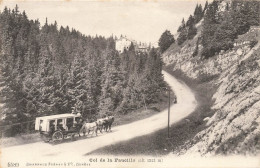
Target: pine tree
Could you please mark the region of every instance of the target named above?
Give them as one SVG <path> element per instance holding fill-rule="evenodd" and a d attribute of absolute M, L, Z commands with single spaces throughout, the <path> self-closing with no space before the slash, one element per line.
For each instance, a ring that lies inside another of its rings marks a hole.
<path fill-rule="evenodd" d="M 177 31 L 178 32 L 182 32 L 186 25 L 185 26 L 185 22 L 184 17 L 182 21 L 182 22 Z"/>
<path fill-rule="evenodd" d="M 195 25 L 197 23 L 202 19 L 203 15 L 203 10 L 201 4 L 199 6 L 197 3 L 194 13 L 194 19 Z"/>
<path fill-rule="evenodd" d="M 84 72 L 82 66 L 82 60 L 81 60 L 78 55 L 74 60 L 72 64 L 71 71 L 69 75 L 67 87 L 67 92 L 69 100 L 69 106 L 68 106 L 71 110 L 73 109 L 75 113 L 81 113 L 83 109 L 83 101 L 86 95 L 86 89 Z"/>
<path fill-rule="evenodd" d="M 159 40 L 159 45 L 161 53 L 162 52 L 166 51 L 171 45 L 172 44 L 175 42 L 174 36 L 169 32 L 171 31 L 166 30 L 161 36 Z"/>
<path fill-rule="evenodd" d="M 179 35 L 177 39 L 177 44 L 180 45 L 184 43 L 187 39 L 188 35 L 188 32 L 186 28 L 182 30 Z"/>
<path fill-rule="evenodd" d="M 187 28 L 187 39 L 191 39 L 196 35 L 197 31 L 196 27 L 195 26 L 195 21 L 194 17 L 190 15 L 190 16 L 186 24 Z"/>
<path fill-rule="evenodd" d="M 203 9 L 203 15 L 204 15 L 208 7 L 208 1 L 206 1 L 206 2 Z"/>
<path fill-rule="evenodd" d="M 214 46 L 218 46 L 216 43 L 215 39 L 214 34 L 217 30 L 219 25 L 216 17 L 217 13 L 218 5 L 217 1 L 213 1 L 210 5 L 208 5 L 204 18 L 204 21 L 202 33 L 202 44 L 203 46 L 202 55 L 206 58 L 213 56 L 214 56 L 217 51 L 214 47 Z"/>
<path fill-rule="evenodd" d="M 119 57 L 115 51 L 113 50 L 107 49 L 105 53 L 104 53 L 106 58 L 104 70 L 102 76 L 103 79 L 102 84 L 102 91 L 100 99 L 100 104 L 99 109 L 101 114 L 108 112 L 110 113 L 115 110 L 120 103 L 119 101 L 121 100 L 122 94 L 120 91 L 122 90 L 123 81 L 124 79 L 121 72 L 120 73 Z"/>

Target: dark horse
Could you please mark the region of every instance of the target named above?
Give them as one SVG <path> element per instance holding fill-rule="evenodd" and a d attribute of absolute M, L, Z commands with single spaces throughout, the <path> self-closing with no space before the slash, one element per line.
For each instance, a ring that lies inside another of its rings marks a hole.
<path fill-rule="evenodd" d="M 104 129 L 106 132 L 111 131 L 111 127 L 113 122 L 114 122 L 114 116 L 109 116 L 105 118 L 104 122 L 103 126 L 104 124 Z"/>

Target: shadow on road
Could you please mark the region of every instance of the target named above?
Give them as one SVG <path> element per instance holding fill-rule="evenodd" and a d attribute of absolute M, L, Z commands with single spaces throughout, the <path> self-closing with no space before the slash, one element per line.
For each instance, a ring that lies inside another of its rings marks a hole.
<path fill-rule="evenodd" d="M 76 134 L 72 140 L 71 137 L 72 136 L 69 136 L 61 141 L 59 142 L 50 142 L 49 144 L 53 145 L 54 146 L 60 145 L 66 143 L 71 143 L 80 141 L 88 139 L 92 139 L 93 138 L 105 136 L 105 135 L 110 133 L 117 132 L 117 130 L 113 130 L 112 132 L 106 132 L 100 133 L 96 136 L 97 135 L 92 135 L 92 133 L 88 134 L 84 135 L 86 136 L 82 135 L 80 136 Z"/>

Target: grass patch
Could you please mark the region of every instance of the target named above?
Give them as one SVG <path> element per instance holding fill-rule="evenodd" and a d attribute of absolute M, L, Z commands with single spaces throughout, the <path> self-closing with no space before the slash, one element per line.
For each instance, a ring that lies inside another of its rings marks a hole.
<path fill-rule="evenodd" d="M 168 107 L 168 94 L 164 92 L 165 93 L 162 93 L 159 99 L 160 101 L 157 103 L 151 104 L 147 106 L 147 109 L 144 107 L 130 112 L 125 115 L 123 114 L 115 114 L 115 120 L 113 124 L 113 126 L 128 124 L 135 121 L 139 120 L 144 119 L 158 113 L 162 111 Z M 172 91 L 171 94 L 171 98 L 175 97 L 174 93 Z M 171 100 L 173 100 L 172 98 Z"/>
<path fill-rule="evenodd" d="M 41 141 L 41 139 L 39 133 L 32 133 L 28 134 L 24 133 L 23 134 L 19 134 L 14 137 L 5 137 L 0 139 L 1 143 L 1 146 L 5 147 L 18 145 L 23 144 L 33 143 L 36 142 Z"/>
<path fill-rule="evenodd" d="M 215 100 L 211 99 L 216 90 L 216 87 L 213 82 L 215 78 L 211 77 L 210 81 L 205 79 L 203 80 L 193 80 L 184 75 L 181 71 L 177 71 L 173 72 L 171 67 L 166 67 L 165 70 L 176 77 L 184 82 L 194 91 L 198 105 L 194 112 L 184 119 L 172 125 L 170 129 L 170 135 L 171 139 L 167 139 L 167 128 L 158 131 L 152 134 L 147 135 L 135 138 L 131 140 L 122 142 L 114 145 L 110 145 L 92 152 L 89 154 L 100 155 L 98 154 L 105 155 L 148 155 L 159 156 L 168 154 L 170 152 L 177 152 L 181 150 L 181 148 L 185 148 L 185 142 L 192 139 L 195 135 L 201 131 L 206 128 L 205 123 L 203 120 L 206 117 L 210 117 L 215 113 L 210 109 Z"/>

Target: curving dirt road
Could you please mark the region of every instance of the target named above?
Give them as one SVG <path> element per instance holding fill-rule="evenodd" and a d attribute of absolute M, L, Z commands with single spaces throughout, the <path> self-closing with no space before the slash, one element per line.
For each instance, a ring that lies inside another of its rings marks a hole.
<path fill-rule="evenodd" d="M 63 158 L 66 157 L 73 159 L 84 155 L 99 148 L 122 141 L 129 140 L 136 137 L 144 135 L 149 134 L 160 129 L 167 127 L 167 120 L 168 112 L 166 108 L 165 110 L 151 117 L 128 124 L 111 128 L 114 131 L 110 133 L 100 134 L 96 137 L 83 139 L 79 139 L 72 142 L 70 141 L 55 145 L 50 144 L 42 142 L 35 143 L 3 148 L 1 150 L 2 154 L 1 158 L 4 163 L 9 161 L 20 160 L 23 158 L 30 158 L 31 161 L 40 161 L 47 157 L 51 160 L 55 161 L 59 157 Z M 179 81 L 172 76 L 166 72 L 163 72 L 165 80 L 171 87 L 175 93 L 177 97 L 178 103 L 171 106 L 171 124 L 174 123 L 187 116 L 192 112 L 193 112 L 197 104 L 195 97 L 191 90 L 183 83 Z"/>

